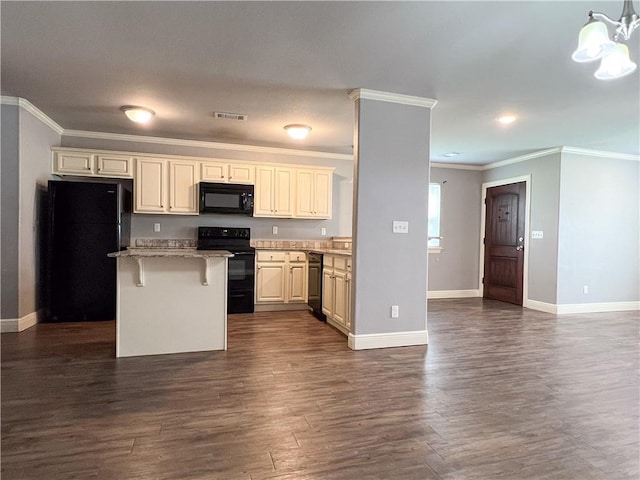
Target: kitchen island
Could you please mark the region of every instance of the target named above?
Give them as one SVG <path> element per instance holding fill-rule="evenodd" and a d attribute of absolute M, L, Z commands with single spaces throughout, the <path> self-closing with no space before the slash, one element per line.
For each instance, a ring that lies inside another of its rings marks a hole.
<path fill-rule="evenodd" d="M 121 357 L 218 350 L 226 350 L 227 316 L 227 268 L 228 258 L 233 256 L 229 251 L 218 250 L 131 248 L 127 250 L 108 254 L 117 258 L 116 356 Z"/>

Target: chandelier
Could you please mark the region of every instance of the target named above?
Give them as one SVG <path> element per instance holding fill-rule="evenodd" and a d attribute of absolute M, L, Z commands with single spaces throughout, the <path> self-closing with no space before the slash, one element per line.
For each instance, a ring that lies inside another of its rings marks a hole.
<path fill-rule="evenodd" d="M 601 65 L 594 75 L 597 79 L 603 80 L 619 78 L 631 73 L 638 67 L 629 57 L 628 47 L 621 40 L 628 41 L 633 33 L 640 25 L 640 18 L 633 8 L 632 0 L 624 0 L 623 10 L 620 19 L 616 21 L 602 13 L 590 11 L 588 22 L 584 25 L 579 34 L 578 47 L 572 55 L 572 59 L 577 62 L 588 62 L 601 59 Z M 603 21 L 615 27 L 615 33 L 611 39 L 606 25 Z"/>

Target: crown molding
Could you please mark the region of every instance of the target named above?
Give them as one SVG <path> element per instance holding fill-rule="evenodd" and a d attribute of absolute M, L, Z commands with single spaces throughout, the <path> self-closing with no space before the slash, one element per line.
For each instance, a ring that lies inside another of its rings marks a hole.
<path fill-rule="evenodd" d="M 433 162 L 432 160 L 431 165 L 432 168 L 454 169 L 461 170 L 479 171 L 483 171 L 483 166 L 477 165 L 461 164 L 449 163 Z"/>
<path fill-rule="evenodd" d="M 354 101 L 361 99 L 367 99 L 414 106 L 429 108 L 433 108 L 437 104 L 437 100 L 423 97 L 412 96 L 392 93 L 380 91 L 364 89 L 356 89 L 349 92 L 349 97 Z"/>
<path fill-rule="evenodd" d="M 531 153 L 492 163 L 482 166 L 481 170 L 488 170 L 529 160 L 549 155 L 555 153 L 559 153 L 562 151 L 562 147 L 555 147 Z"/>
<path fill-rule="evenodd" d="M 27 111 L 57 133 L 57 134 L 62 135 L 65 129 L 58 124 L 48 116 L 24 98 L 7 96 L 0 96 L 0 103 L 4 105 L 12 105 L 20 107 Z"/>
<path fill-rule="evenodd" d="M 589 156 L 594 156 L 602 158 L 636 161 L 640 161 L 640 155 L 628 154 L 614 152 L 602 151 L 587 149 L 576 147 L 565 146 L 561 148 L 562 153 L 568 153 Z"/>
<path fill-rule="evenodd" d="M 289 149 L 283 148 L 213 142 L 159 137 L 122 134 L 103 132 L 96 132 L 76 130 L 64 130 L 63 136 L 85 138 L 156 144 L 178 146 L 195 147 L 226 150 L 284 155 L 353 161 L 353 155 L 314 151 Z"/>

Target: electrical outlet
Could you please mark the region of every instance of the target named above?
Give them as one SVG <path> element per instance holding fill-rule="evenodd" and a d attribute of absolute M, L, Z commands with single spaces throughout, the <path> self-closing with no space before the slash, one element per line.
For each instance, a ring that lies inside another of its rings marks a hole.
<path fill-rule="evenodd" d="M 327 232 L 326 233 L 326 229 L 327 228 L 323 227 L 321 229 L 321 236 L 326 236 Z"/>
<path fill-rule="evenodd" d="M 409 223 L 406 221 L 393 221 L 392 229 L 393 233 L 407 234 L 409 229 Z"/>
<path fill-rule="evenodd" d="M 160 223 L 154 223 L 154 228 L 153 226 L 154 232 L 159 232 L 161 231 L 161 227 Z"/>
<path fill-rule="evenodd" d="M 589 293 L 589 289 L 588 285 L 584 285 L 583 288 L 583 294 L 585 294 L 585 295 Z"/>
<path fill-rule="evenodd" d="M 273 235 L 277 235 L 278 233 L 278 227 L 276 226 L 272 226 L 272 233 Z"/>
<path fill-rule="evenodd" d="M 398 318 L 399 316 L 399 306 L 397 305 L 392 305 L 391 308 L 391 318 Z"/>

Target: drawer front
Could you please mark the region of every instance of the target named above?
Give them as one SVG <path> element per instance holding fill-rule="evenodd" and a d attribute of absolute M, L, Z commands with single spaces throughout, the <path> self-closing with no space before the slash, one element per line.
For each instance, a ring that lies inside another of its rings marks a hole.
<path fill-rule="evenodd" d="M 334 262 L 333 264 L 334 268 L 342 270 L 346 270 L 347 268 L 347 258 L 342 256 L 338 256 L 334 257 Z"/>
<path fill-rule="evenodd" d="M 285 262 L 286 258 L 286 252 L 280 251 L 257 251 L 256 257 L 258 262 Z"/>
<path fill-rule="evenodd" d="M 333 267 L 334 263 L 334 257 L 330 255 L 324 255 L 323 258 L 323 265 L 327 267 Z"/>
<path fill-rule="evenodd" d="M 306 262 L 306 255 L 304 252 L 292 251 L 293 252 L 289 252 L 289 261 L 292 262 Z"/>

